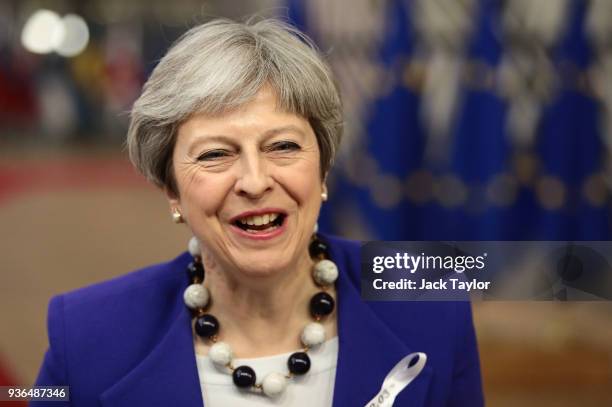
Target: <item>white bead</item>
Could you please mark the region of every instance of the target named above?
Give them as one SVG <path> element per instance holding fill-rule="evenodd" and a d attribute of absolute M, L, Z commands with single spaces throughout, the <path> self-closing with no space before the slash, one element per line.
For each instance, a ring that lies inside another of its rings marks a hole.
<path fill-rule="evenodd" d="M 187 306 L 192 309 L 203 308 L 208 304 L 209 298 L 209 293 L 207 289 L 201 284 L 190 284 L 184 292 L 184 301 Z"/>
<path fill-rule="evenodd" d="M 315 222 L 313 230 L 313 234 L 314 233 L 316 234 L 318 231 L 318 222 Z"/>
<path fill-rule="evenodd" d="M 195 236 L 193 236 L 189 241 L 188 246 L 188 250 L 191 255 L 195 257 L 197 256 L 201 256 L 201 250 L 199 242 Z"/>
<path fill-rule="evenodd" d="M 338 269 L 336 265 L 333 261 L 326 259 L 319 261 L 315 264 L 314 269 L 313 275 L 316 282 L 321 285 L 329 285 L 335 282 L 338 276 Z"/>
<path fill-rule="evenodd" d="M 325 330 L 322 324 L 315 322 L 311 322 L 305 326 L 302 332 L 301 336 L 301 340 L 304 345 L 309 347 L 313 347 L 322 344 L 325 340 Z"/>
<path fill-rule="evenodd" d="M 279 373 L 273 372 L 267 375 L 263 380 L 262 385 L 262 389 L 265 395 L 270 397 L 274 397 L 279 395 L 284 392 L 287 385 L 287 381 L 284 375 Z"/>
<path fill-rule="evenodd" d="M 215 364 L 220 366 L 224 366 L 231 362 L 233 357 L 233 352 L 229 344 L 222 342 L 217 342 L 210 347 L 208 355 Z"/>

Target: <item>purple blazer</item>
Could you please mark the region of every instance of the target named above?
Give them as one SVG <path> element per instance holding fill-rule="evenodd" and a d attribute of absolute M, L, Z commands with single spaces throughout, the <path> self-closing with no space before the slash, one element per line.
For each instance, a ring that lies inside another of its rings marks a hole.
<path fill-rule="evenodd" d="M 182 294 L 189 282 L 185 269 L 192 256 L 185 252 L 172 261 L 152 266 L 109 281 L 55 297 L 50 302 L 48 318 L 49 347 L 35 385 L 70 385 L 71 402 L 53 403 L 31 402 L 32 406 L 170 406 L 201 407 L 203 403 L 196 365 L 190 314 L 183 302 Z M 360 297 L 360 268 L 359 243 L 328 236 L 322 236 L 330 244 L 330 255 L 341 270 L 337 285 L 339 352 L 333 401 L 336 407 L 362 407 L 377 394 L 387 373 L 406 355 L 413 352 L 424 352 L 428 355 L 427 364 L 419 376 L 398 395 L 394 406 L 483 406 L 479 359 L 469 302 L 364 302 Z"/>

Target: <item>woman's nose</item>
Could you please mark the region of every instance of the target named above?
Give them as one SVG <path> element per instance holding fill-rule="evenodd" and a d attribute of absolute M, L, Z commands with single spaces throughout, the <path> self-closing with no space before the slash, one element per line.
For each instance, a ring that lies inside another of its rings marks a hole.
<path fill-rule="evenodd" d="M 251 198 L 259 198 L 272 188 L 273 180 L 269 172 L 269 167 L 264 158 L 257 153 L 246 154 L 241 157 L 241 162 L 239 168 L 239 172 L 235 186 L 235 191 L 237 194 Z"/>

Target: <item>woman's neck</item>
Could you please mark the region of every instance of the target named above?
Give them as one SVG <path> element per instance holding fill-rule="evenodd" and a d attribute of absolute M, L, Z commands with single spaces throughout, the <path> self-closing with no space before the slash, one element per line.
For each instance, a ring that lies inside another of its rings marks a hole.
<path fill-rule="evenodd" d="M 207 312 L 218 318 L 221 326 L 219 340 L 230 343 L 237 358 L 257 357 L 288 352 L 300 347 L 299 336 L 304 326 L 313 320 L 309 312 L 309 302 L 312 296 L 321 289 L 314 283 L 311 275 L 313 262 L 307 257 L 284 270 L 280 270 L 269 276 L 253 278 L 241 276 L 239 271 L 230 272 L 219 267 L 217 262 L 209 268 L 204 258 L 206 273 L 205 283 L 211 294 L 211 303 Z M 329 337 L 336 336 L 335 312 L 323 322 Z M 195 346 L 198 353 L 207 353 L 208 346 L 198 339 Z M 335 291 L 329 290 L 330 294 L 335 297 Z"/>

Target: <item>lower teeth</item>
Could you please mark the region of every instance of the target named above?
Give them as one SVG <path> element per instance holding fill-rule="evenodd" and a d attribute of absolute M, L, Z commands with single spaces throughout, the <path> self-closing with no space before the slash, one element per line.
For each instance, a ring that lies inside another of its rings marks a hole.
<path fill-rule="evenodd" d="M 254 233 L 268 232 L 273 230 L 279 227 L 275 225 L 262 230 L 245 229 L 249 233 L 256 234 Z"/>

